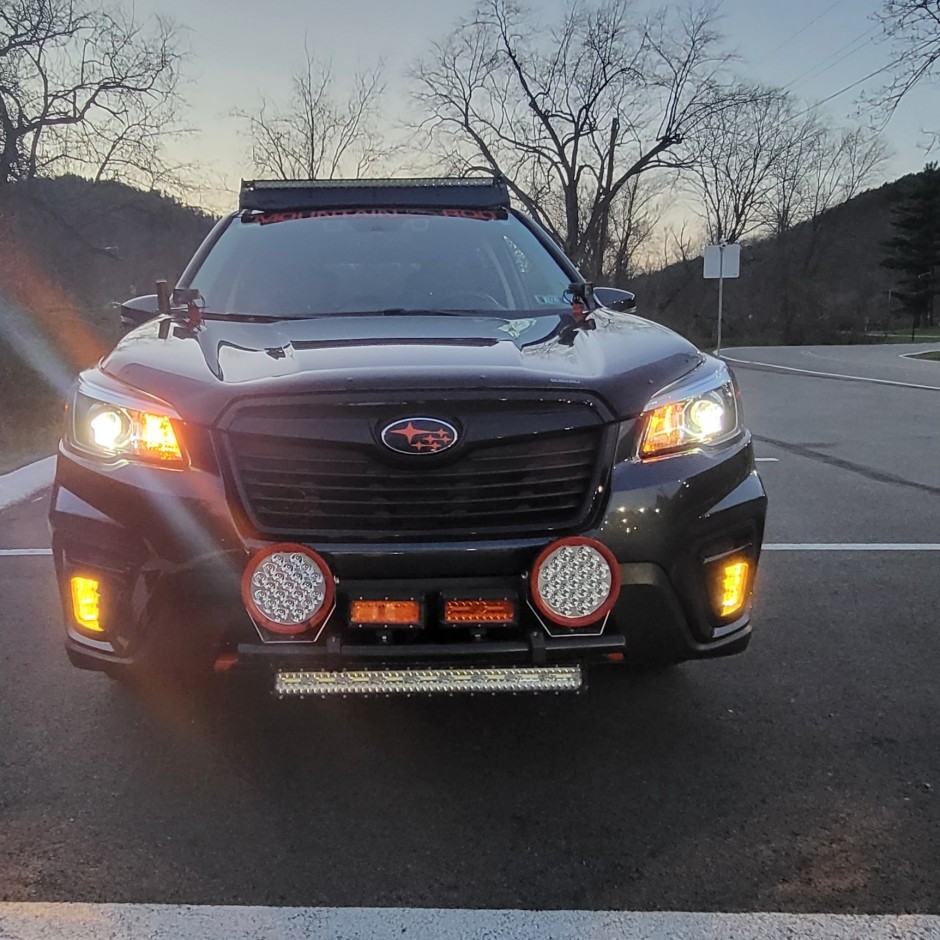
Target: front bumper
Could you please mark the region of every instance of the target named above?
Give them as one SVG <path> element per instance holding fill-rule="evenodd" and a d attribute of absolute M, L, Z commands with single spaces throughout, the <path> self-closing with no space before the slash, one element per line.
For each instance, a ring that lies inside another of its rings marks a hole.
<path fill-rule="evenodd" d="M 619 562 L 623 588 L 616 606 L 596 635 L 546 629 L 526 598 L 526 573 L 550 538 L 378 544 L 313 544 L 337 577 L 337 607 L 317 639 L 270 638 L 257 628 L 241 603 L 240 582 L 248 558 L 269 543 L 254 536 L 209 458 L 185 471 L 167 471 L 124 462 L 107 467 L 63 449 L 60 453 L 50 516 L 54 556 L 67 620 L 66 649 L 78 667 L 111 671 L 166 662 L 176 667 L 271 673 L 366 668 L 529 666 L 623 662 L 669 662 L 732 654 L 744 649 L 750 639 L 750 605 L 731 622 L 714 615 L 706 573 L 708 560 L 732 552 L 745 554 L 757 566 L 767 501 L 755 468 L 748 436 L 711 453 L 697 453 L 646 464 L 625 462 L 615 466 L 590 526 L 579 533 L 607 544 Z M 522 615 L 513 629 L 490 629 L 473 635 L 435 628 L 387 637 L 351 631 L 344 621 L 343 600 L 354 594 L 421 595 L 432 605 L 436 592 L 498 588 L 516 590 Z M 91 637 L 72 619 L 68 580 L 76 572 L 100 579 L 106 598 L 106 632 Z"/>

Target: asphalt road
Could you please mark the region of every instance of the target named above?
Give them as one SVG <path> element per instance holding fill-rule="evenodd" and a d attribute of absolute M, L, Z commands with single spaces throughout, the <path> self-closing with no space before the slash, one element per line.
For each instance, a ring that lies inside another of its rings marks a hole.
<path fill-rule="evenodd" d="M 58 604 L 49 557 L 0 558 L 0 900 L 229 904 L 695 911 L 940 912 L 940 750 L 938 746 L 940 553 L 770 551 L 761 562 L 754 641 L 745 656 L 648 675 L 602 674 L 581 697 L 279 702 L 228 689 L 186 698 L 159 693 L 132 694 L 105 678 L 70 670 L 61 649 Z M 808 350 L 770 350 L 776 365 L 935 385 L 936 391 L 738 366 L 748 421 L 755 432 L 771 503 L 767 540 L 772 543 L 940 542 L 940 364 L 897 362 L 894 347 L 887 351 L 816 350 L 841 361 L 806 365 Z M 47 545 L 43 498 L 0 513 L 0 549 Z M 760 362 L 761 349 L 728 353 Z"/>

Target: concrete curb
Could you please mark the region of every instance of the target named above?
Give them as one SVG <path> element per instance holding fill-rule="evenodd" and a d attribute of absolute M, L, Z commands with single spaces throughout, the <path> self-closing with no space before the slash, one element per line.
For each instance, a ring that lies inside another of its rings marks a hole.
<path fill-rule="evenodd" d="M 10 507 L 29 498 L 51 485 L 54 477 L 56 457 L 52 455 L 6 474 L 0 476 L 0 511 Z"/>
<path fill-rule="evenodd" d="M 307 940 L 312 937 L 345 940 L 428 940 L 487 937 L 491 940 L 733 940 L 860 940 L 928 940 L 940 936 L 940 917 L 911 915 L 852 916 L 845 915 L 760 913 L 746 914 L 655 912 L 646 913 L 622 912 L 332 908 L 283 908 L 117 904 L 35 903 L 0 903 L 0 935 L 6 940 L 134 940 L 143 936 L 158 940 L 197 937 L 207 940 Z"/>

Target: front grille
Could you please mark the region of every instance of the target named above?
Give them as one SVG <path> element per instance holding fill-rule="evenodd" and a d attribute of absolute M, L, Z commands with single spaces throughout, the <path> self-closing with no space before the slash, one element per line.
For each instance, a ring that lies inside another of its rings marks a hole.
<path fill-rule="evenodd" d="M 599 457 L 603 434 L 600 425 L 587 429 L 534 435 L 520 440 L 477 444 L 447 463 L 411 458 L 411 462 L 387 462 L 376 445 L 352 445 L 231 431 L 227 435 L 230 456 L 243 502 L 254 525 L 265 533 L 359 538 L 418 537 L 426 540 L 450 536 L 517 535 L 573 529 L 584 521 L 591 508 L 600 472 Z"/>

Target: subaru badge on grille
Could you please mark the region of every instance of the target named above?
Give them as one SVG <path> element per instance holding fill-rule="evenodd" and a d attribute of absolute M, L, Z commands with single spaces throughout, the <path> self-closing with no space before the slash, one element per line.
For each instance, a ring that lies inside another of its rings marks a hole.
<path fill-rule="evenodd" d="M 397 453 L 420 455 L 440 453 L 456 445 L 458 436 L 455 426 L 436 418 L 414 417 L 396 421 L 384 428 L 381 433 L 381 439 L 384 445 Z"/>

